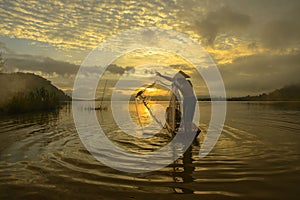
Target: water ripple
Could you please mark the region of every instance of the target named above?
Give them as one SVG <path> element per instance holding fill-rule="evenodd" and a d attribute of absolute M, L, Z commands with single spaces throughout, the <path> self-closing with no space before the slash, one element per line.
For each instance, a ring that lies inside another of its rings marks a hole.
<path fill-rule="evenodd" d="M 42 198 L 51 195 L 55 197 L 75 198 L 106 199 L 134 199 L 152 198 L 165 199 L 171 198 L 180 199 L 249 198 L 253 199 L 268 198 L 280 198 L 295 197 L 292 192 L 298 191 L 296 183 L 299 183 L 300 167 L 299 134 L 294 133 L 300 130 L 299 121 L 294 120 L 300 116 L 299 112 L 285 111 L 284 116 L 269 115 L 262 115 L 261 120 L 276 123 L 275 128 L 268 123 L 263 130 L 263 125 L 254 120 L 258 111 L 236 118 L 233 113 L 225 126 L 217 145 L 207 157 L 200 159 L 198 153 L 208 128 L 207 123 L 200 123 L 202 133 L 197 140 L 187 152 L 175 162 L 158 171 L 138 174 L 131 174 L 117 171 L 110 168 L 97 161 L 83 146 L 75 129 L 71 111 L 66 108 L 57 113 L 2 117 L 0 124 L 1 157 L 0 164 L 0 197 L 7 197 L 11 195 L 21 198 Z M 152 138 L 143 140 L 133 139 L 129 137 L 116 128 L 115 124 L 107 120 L 112 117 L 103 117 L 107 114 L 103 111 L 101 121 L 107 131 L 107 135 L 114 143 L 127 150 L 146 154 L 162 147 L 168 143 L 170 139 L 166 134 L 157 134 Z M 99 156 L 106 157 L 111 157 L 120 163 L 130 165 L 136 158 L 123 155 L 117 155 L 109 149 L 102 148 Z M 164 159 L 165 156 L 163 152 L 160 159 Z M 280 128 L 280 132 L 273 131 Z"/>

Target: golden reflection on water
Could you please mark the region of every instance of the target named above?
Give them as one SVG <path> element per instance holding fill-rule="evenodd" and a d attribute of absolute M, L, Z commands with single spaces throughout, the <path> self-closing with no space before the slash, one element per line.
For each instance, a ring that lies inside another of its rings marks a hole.
<path fill-rule="evenodd" d="M 149 111 L 143 103 L 139 101 L 135 102 L 133 100 L 129 105 L 129 109 L 130 115 L 133 121 L 139 126 L 147 126 L 153 122 L 154 120 L 152 116 L 150 115 L 154 115 L 155 117 L 159 117 L 160 115 L 164 114 L 167 107 L 168 103 L 167 101 L 148 101 L 148 104 L 147 104 L 150 110 Z M 158 106 L 162 106 L 163 107 L 158 107 Z M 153 113 L 151 114 L 150 111 L 151 111 Z M 161 120 L 162 122 L 164 121 L 162 120 Z"/>
<path fill-rule="evenodd" d="M 124 197 L 142 199 L 146 193 L 149 198 L 154 199 L 158 197 L 174 199 L 220 199 L 234 197 L 249 199 L 286 199 L 298 199 L 297 193 L 299 185 L 299 142 L 300 118 L 299 105 L 296 109 L 289 107 L 274 107 L 275 105 L 233 102 L 228 102 L 228 116 L 224 130 L 216 146 L 208 156 L 202 159 L 198 157 L 200 145 L 194 143 L 190 149 L 181 157 L 177 161 L 158 171 L 149 173 L 133 174 L 125 173 L 114 170 L 97 161 L 85 148 L 82 144 L 75 129 L 71 110 L 64 108 L 57 113 L 30 114 L 18 116 L 2 116 L 0 123 L 0 175 L 0 199 L 20 198 L 41 199 L 52 197 L 54 198 L 119 199 Z M 98 119 L 112 140 L 131 150 L 144 153 L 160 148 L 168 143 L 163 134 L 154 136 L 143 143 L 139 140 L 130 138 L 119 130 L 115 124 L 109 110 L 105 111 L 97 111 Z M 210 110 L 210 103 L 200 102 L 203 120 L 209 122 L 210 118 L 207 114 Z M 150 123 L 151 118 L 144 106 L 140 105 L 140 111 L 143 118 L 143 123 Z M 122 164 L 127 162 L 131 158 L 121 159 L 108 149 L 104 149 L 103 156 L 112 155 Z M 131 103 L 129 109 L 132 118 L 138 125 L 135 104 Z M 160 104 L 167 106 L 167 102 L 153 102 L 153 105 Z M 201 126 L 204 133 L 208 125 L 204 122 Z M 83 191 L 78 193 L 73 191 Z"/>

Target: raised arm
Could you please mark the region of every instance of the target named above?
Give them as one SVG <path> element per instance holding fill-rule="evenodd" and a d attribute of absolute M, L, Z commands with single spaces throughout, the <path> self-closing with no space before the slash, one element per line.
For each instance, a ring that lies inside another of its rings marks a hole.
<path fill-rule="evenodd" d="M 166 76 L 163 75 L 158 72 L 156 72 L 157 75 L 167 80 L 172 82 L 173 80 L 173 78 Z"/>

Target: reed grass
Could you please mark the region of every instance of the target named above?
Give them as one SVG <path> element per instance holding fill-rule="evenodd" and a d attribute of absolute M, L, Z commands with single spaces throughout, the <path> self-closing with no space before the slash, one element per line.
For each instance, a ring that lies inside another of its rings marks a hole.
<path fill-rule="evenodd" d="M 22 113 L 40 111 L 46 111 L 53 110 L 59 107 L 59 100 L 55 93 L 47 90 L 43 87 L 35 89 L 34 90 L 28 93 L 24 93 L 20 92 L 13 96 L 7 104 L 2 108 L 2 112 L 7 113 Z"/>

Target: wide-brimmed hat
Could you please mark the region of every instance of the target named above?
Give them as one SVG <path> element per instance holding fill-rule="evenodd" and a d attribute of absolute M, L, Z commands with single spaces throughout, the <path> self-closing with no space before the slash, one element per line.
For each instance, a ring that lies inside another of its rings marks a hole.
<path fill-rule="evenodd" d="M 191 77 L 182 71 L 181 70 L 177 73 L 179 73 L 185 78 L 191 78 Z"/>

